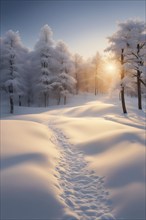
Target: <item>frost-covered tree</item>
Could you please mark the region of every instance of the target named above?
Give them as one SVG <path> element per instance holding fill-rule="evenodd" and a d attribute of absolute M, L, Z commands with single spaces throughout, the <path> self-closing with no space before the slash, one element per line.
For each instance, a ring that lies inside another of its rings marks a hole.
<path fill-rule="evenodd" d="M 121 96 L 123 111 L 125 113 L 127 112 L 126 109 L 124 94 L 125 86 L 128 84 L 127 81 L 130 78 L 132 82 L 133 75 L 137 77 L 137 84 L 138 102 L 138 106 L 140 110 L 142 108 L 141 101 L 141 85 L 142 79 L 141 77 L 143 69 L 142 67 L 144 62 L 144 58 L 145 54 L 144 55 L 145 40 L 145 36 L 144 32 L 145 30 L 145 26 L 143 21 L 133 20 L 127 20 L 126 22 L 120 23 L 119 24 L 119 29 L 113 36 L 109 37 L 109 41 L 112 45 L 107 49 L 115 53 L 117 59 L 120 59 L 121 65 Z M 124 73 L 131 73 L 128 78 L 127 76 L 128 74 L 124 75 L 126 74 Z M 132 74 L 133 72 L 134 70 L 134 74 Z"/>
<path fill-rule="evenodd" d="M 10 113 L 13 113 L 14 109 L 14 100 L 16 100 L 16 96 L 20 97 L 19 98 L 19 105 L 21 105 L 21 96 L 24 95 L 25 87 L 22 74 L 23 64 L 26 54 L 28 51 L 23 45 L 22 43 L 18 32 L 14 32 L 11 30 L 6 33 L 6 35 L 2 38 L 1 47 L 1 88 L 3 88 L 9 95 L 10 109 Z"/>
<path fill-rule="evenodd" d="M 60 91 L 59 100 L 61 99 L 61 95 L 62 96 L 64 100 L 64 104 L 66 104 L 66 99 L 69 94 L 73 92 L 75 85 L 76 82 L 74 78 L 65 72 L 61 72 L 63 73 L 60 73 L 58 77 L 58 81 L 60 84 Z M 60 101 L 59 102 L 60 104 Z"/>
<path fill-rule="evenodd" d="M 32 92 L 35 101 L 38 97 L 43 101 L 45 106 L 49 105 L 49 100 L 53 101 L 53 99 L 57 99 L 57 103 L 59 104 L 62 96 L 66 101 L 67 94 L 72 93 L 74 89 L 75 84 L 74 75 L 74 66 L 71 53 L 70 53 L 66 44 L 62 41 L 55 43 L 52 37 L 53 35 L 51 28 L 47 25 L 44 25 L 41 30 L 40 37 L 37 43 L 36 43 L 34 51 L 31 52 L 30 63 L 31 68 L 30 69 L 31 74 L 33 75 L 32 80 Z M 74 81 L 74 86 L 73 84 Z"/>
<path fill-rule="evenodd" d="M 113 33 L 113 36 L 109 37 L 109 41 L 111 44 L 111 46 L 106 50 L 114 52 L 116 59 L 118 59 L 120 61 L 121 65 L 121 90 L 120 88 L 121 99 L 123 112 L 124 114 L 127 113 L 125 101 L 125 85 L 123 80 L 125 76 L 124 66 L 126 54 L 127 54 L 127 46 L 125 42 L 123 42 L 122 33 L 122 31 L 121 30 L 117 31 L 114 35 Z"/>
<path fill-rule="evenodd" d="M 38 90 L 35 92 L 39 94 L 39 95 L 43 95 L 44 99 L 44 105 L 47 106 L 49 99 L 50 93 L 52 89 L 51 83 L 53 82 L 54 78 L 54 73 L 53 69 L 54 65 L 54 42 L 52 38 L 53 33 L 52 32 L 51 28 L 47 25 L 44 25 L 41 30 L 40 37 L 37 43 L 36 42 L 35 50 L 33 54 L 33 66 L 35 70 L 34 82 L 35 86 L 34 85 L 34 90 Z"/>
<path fill-rule="evenodd" d="M 95 77 L 94 68 L 90 59 L 89 59 L 85 61 L 84 64 L 84 73 L 83 71 L 84 75 L 84 81 L 83 79 L 84 84 L 84 88 L 86 92 L 93 92 L 94 88 L 94 81 Z"/>
<path fill-rule="evenodd" d="M 75 54 L 74 57 L 74 66 L 75 70 L 74 71 L 75 75 L 74 76 L 76 80 L 76 94 L 78 94 L 80 90 L 81 91 L 88 91 L 90 90 L 89 86 L 90 88 L 90 83 L 92 76 L 91 77 L 92 67 L 91 62 L 89 59 L 88 61 L 83 59 L 79 54 Z"/>
<path fill-rule="evenodd" d="M 126 35 L 127 54 L 126 58 L 127 62 L 128 65 L 126 65 L 127 69 L 132 70 L 133 70 L 133 72 L 132 76 L 135 77 L 136 77 L 137 91 L 138 101 L 138 108 L 141 109 L 142 109 L 141 88 L 141 83 L 145 84 L 142 78 L 143 77 L 144 77 L 145 72 L 143 67 L 144 67 L 145 52 L 146 46 L 146 39 L 145 28 L 145 24 L 143 21 L 135 20 L 128 20 L 127 22 L 123 23 L 120 24 L 121 29 L 123 30 L 124 36 Z"/>
<path fill-rule="evenodd" d="M 96 96 L 99 91 L 99 86 L 100 80 L 99 73 L 101 69 L 101 57 L 99 53 L 97 52 L 95 56 L 93 57 L 92 62 L 94 74 L 94 89 L 95 91 L 94 92 Z"/>
<path fill-rule="evenodd" d="M 102 78 L 101 73 L 102 73 L 101 69 L 101 65 L 98 55 L 96 54 L 95 56 L 86 60 L 84 60 L 80 74 L 81 82 L 81 90 L 84 91 L 88 92 L 92 92 L 96 95 L 102 88 Z"/>
<path fill-rule="evenodd" d="M 25 61 L 24 64 L 23 72 L 24 72 L 23 76 L 25 84 L 25 100 L 24 100 L 26 105 L 29 106 L 33 103 L 33 81 L 35 73 L 34 71 L 33 73 L 33 69 L 35 68 L 32 68 L 34 63 L 32 60 L 33 56 L 33 52 L 32 51 L 28 51 L 30 52 L 28 53 Z"/>
<path fill-rule="evenodd" d="M 60 89 L 60 93 L 58 97 L 59 101 L 60 100 L 62 95 L 64 99 L 64 104 L 66 104 L 66 101 L 67 95 L 74 92 L 76 81 L 74 77 L 74 71 L 75 73 L 74 66 L 74 65 L 71 53 L 70 53 L 68 48 L 66 44 L 62 41 L 59 41 L 56 45 L 56 60 L 58 64 L 58 72 L 57 81 L 61 84 L 59 85 L 58 83 Z"/>
<path fill-rule="evenodd" d="M 74 62 L 75 72 L 76 86 L 76 94 L 78 94 L 80 89 L 81 74 L 82 70 L 83 61 L 82 57 L 78 54 L 75 54 L 74 57 Z"/>

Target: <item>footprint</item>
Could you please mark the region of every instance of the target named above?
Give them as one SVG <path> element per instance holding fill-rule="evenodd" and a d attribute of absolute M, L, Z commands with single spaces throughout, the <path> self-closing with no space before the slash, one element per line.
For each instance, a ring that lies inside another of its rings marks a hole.
<path fill-rule="evenodd" d="M 61 195 L 60 199 L 63 200 L 66 205 L 66 207 L 71 214 L 66 214 L 62 220 L 99 220 L 97 219 L 104 220 L 114 220 L 114 217 L 110 214 L 111 210 L 111 203 L 108 197 L 109 194 L 105 188 L 104 183 L 106 177 L 101 177 L 97 176 L 95 172 L 87 169 L 87 163 L 84 159 L 83 152 L 77 151 L 72 144 L 69 143 L 69 139 L 63 133 L 63 132 L 58 129 L 55 124 L 51 123 L 50 127 L 54 133 L 54 136 L 51 137 L 52 142 L 58 146 L 61 150 L 61 155 L 59 161 L 59 167 L 55 168 L 58 174 L 53 175 L 59 180 L 59 187 L 61 187 L 63 193 Z"/>

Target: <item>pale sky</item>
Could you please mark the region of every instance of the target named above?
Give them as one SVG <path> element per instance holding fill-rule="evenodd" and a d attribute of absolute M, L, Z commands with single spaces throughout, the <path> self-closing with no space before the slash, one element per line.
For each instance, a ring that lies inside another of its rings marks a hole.
<path fill-rule="evenodd" d="M 23 42 L 26 46 L 32 49 L 34 46 L 39 36 L 40 29 L 43 25 L 47 24 L 51 27 L 54 34 L 54 40 L 64 40 L 68 45 L 72 52 L 76 52 L 86 58 L 94 55 L 98 51 L 102 53 L 106 47 L 107 47 L 108 43 L 106 38 L 114 33 L 117 29 L 117 21 L 124 21 L 130 18 L 138 18 L 144 21 L 145 19 L 145 0 L 100 0 L 102 1 L 94 0 L 52 0 L 54 1 L 46 0 L 1 0 L 1 35 L 5 35 L 3 34 L 10 29 L 14 31 L 19 31 Z"/>

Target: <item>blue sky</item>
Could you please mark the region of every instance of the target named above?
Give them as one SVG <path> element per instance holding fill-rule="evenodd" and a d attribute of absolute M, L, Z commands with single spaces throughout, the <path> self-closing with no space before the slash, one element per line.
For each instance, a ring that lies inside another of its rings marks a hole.
<path fill-rule="evenodd" d="M 40 29 L 44 24 L 48 24 L 52 28 L 54 35 L 54 40 L 59 40 L 61 39 L 65 41 L 73 52 L 77 52 L 83 56 L 88 57 L 94 55 L 97 51 L 102 52 L 107 46 L 107 41 L 106 37 L 109 36 L 117 30 L 117 21 L 124 21 L 130 18 L 139 18 L 145 20 L 145 0 L 100 0 L 102 1 L 94 0 L 71 0 L 60 0 L 56 0 L 52 1 L 48 0 L 1 0 L 1 35 L 3 35 L 7 30 L 11 29 L 15 31 L 19 31 L 23 42 L 27 47 L 32 48 L 39 36 Z"/>

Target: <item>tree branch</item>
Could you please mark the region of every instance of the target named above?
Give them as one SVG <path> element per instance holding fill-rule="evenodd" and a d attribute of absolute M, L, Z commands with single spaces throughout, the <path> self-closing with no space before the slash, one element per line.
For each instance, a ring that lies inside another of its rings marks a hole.
<path fill-rule="evenodd" d="M 133 52 L 132 53 L 138 60 L 139 57 Z"/>
<path fill-rule="evenodd" d="M 146 86 L 146 83 L 141 79 L 140 78 L 141 83 L 145 86 Z"/>

